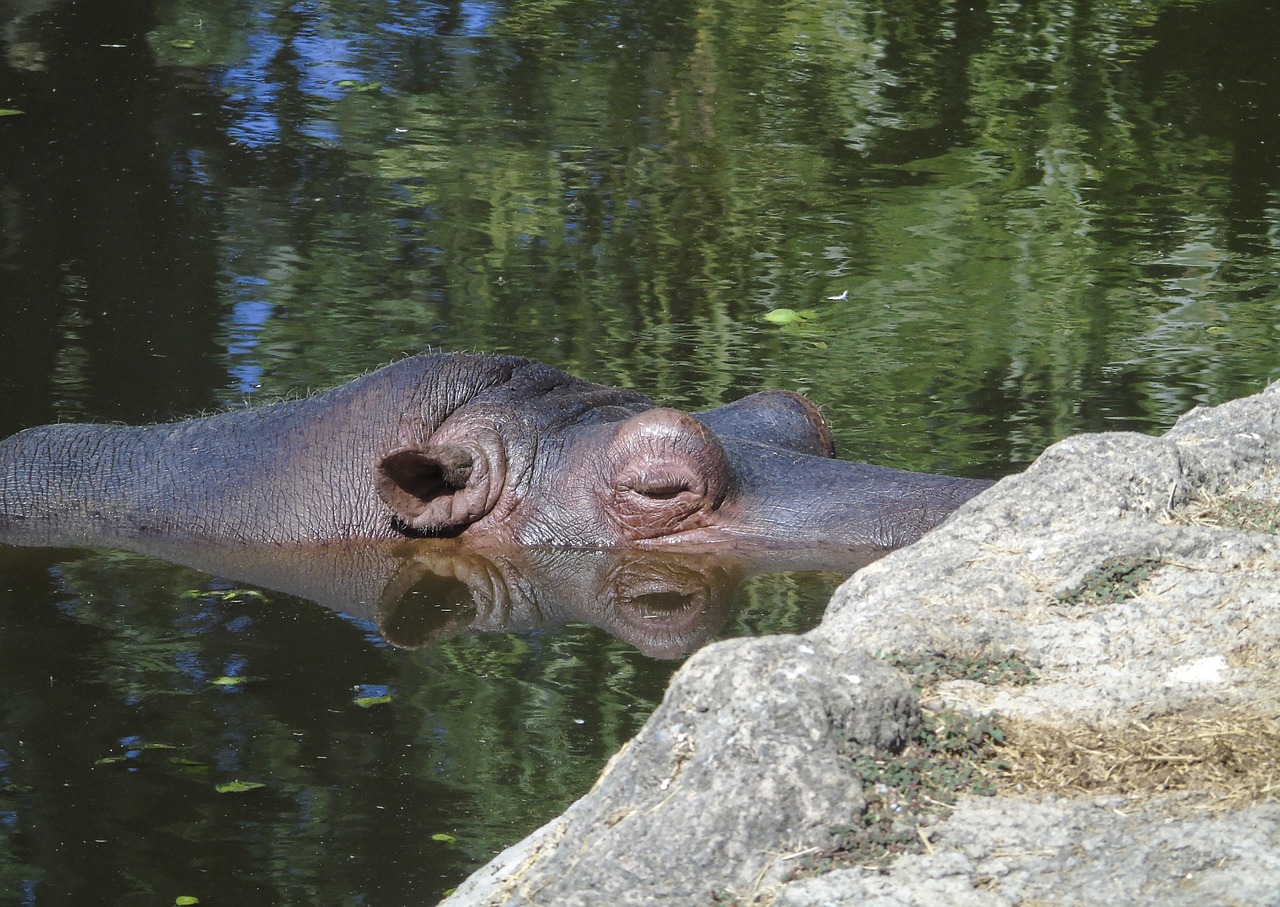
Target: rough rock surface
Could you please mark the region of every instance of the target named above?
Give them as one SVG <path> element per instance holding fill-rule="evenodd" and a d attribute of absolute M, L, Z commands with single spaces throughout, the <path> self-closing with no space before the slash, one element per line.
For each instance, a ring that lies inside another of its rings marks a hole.
<path fill-rule="evenodd" d="M 473 875 L 447 904 L 713 904 L 716 897 L 779 905 L 1248 904 L 1280 903 L 1280 804 L 1264 795 L 1222 806 L 1215 790 L 1082 793 L 1078 791 L 962 798 L 950 815 L 928 829 L 926 851 L 901 857 L 885 871 L 856 867 L 793 880 L 790 857 L 808 848 L 822 848 L 865 802 L 848 757 L 858 752 L 893 752 L 917 725 L 917 703 L 897 673 L 867 656 L 1017 656 L 1035 671 L 1032 684 L 944 681 L 937 690 L 948 707 L 979 713 L 994 711 L 1027 729 L 1114 728 L 1119 735 L 1157 720 L 1192 733 L 1206 714 L 1229 711 L 1246 725 L 1275 731 L 1280 717 L 1280 553 L 1277 549 L 1280 477 L 1272 456 L 1280 444 L 1280 384 L 1262 394 L 1187 415 L 1162 438 L 1117 434 L 1079 436 L 1052 446 L 1032 467 L 972 501 L 929 537 L 862 570 L 838 591 L 821 626 L 805 636 L 732 641 L 709 647 L 688 661 L 646 727 L 609 763 L 595 789 L 559 817 Z M 1144 565 L 1128 576 L 1116 564 Z"/>
<path fill-rule="evenodd" d="M 937 831 L 934 853 L 904 855 L 886 875 L 869 869 L 841 870 L 787 884 L 771 900 L 774 907 L 862 907 L 1013 907 L 1017 905 L 1171 905 L 1175 907 L 1203 907 L 1207 905 L 1275 905 L 1280 897 L 1280 805 L 1272 803 L 1239 813 L 1178 815 L 1187 799 L 1172 798 L 1135 807 L 1121 796 L 1069 800 L 1048 799 L 1037 802 L 1005 797 L 968 799 Z"/>
<path fill-rule="evenodd" d="M 756 887 L 787 872 L 786 853 L 833 844 L 832 824 L 849 824 L 865 802 L 849 766 L 849 751 L 899 749 L 919 718 L 915 696 L 901 675 L 857 650 L 841 650 L 789 636 L 731 641 L 698 652 L 677 674 L 659 708 L 638 735 L 609 763 L 594 789 L 561 816 L 472 876 L 454 897 L 498 904 L 539 903 L 561 905 L 630 903 L 639 893 L 659 903 L 708 903 L 715 892 Z"/>

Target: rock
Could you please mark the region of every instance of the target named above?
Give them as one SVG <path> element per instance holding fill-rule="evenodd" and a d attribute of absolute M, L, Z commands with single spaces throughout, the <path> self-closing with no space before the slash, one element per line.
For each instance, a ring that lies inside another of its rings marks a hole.
<path fill-rule="evenodd" d="M 918 706 L 907 682 L 896 672 L 858 651 L 837 650 L 796 636 L 724 641 L 701 650 L 677 674 L 658 709 L 634 740 L 611 760 L 593 790 L 559 817 L 476 873 L 449 899 L 449 903 L 571 905 L 709 902 L 715 892 L 757 886 L 791 872 L 787 855 L 833 844 L 832 825 L 848 825 L 865 805 L 848 756 L 861 750 L 894 751 L 902 747 L 918 720 Z"/>
<path fill-rule="evenodd" d="M 1073 800 L 1051 798 L 1038 802 L 1017 798 L 968 798 L 934 836 L 934 852 L 902 856 L 886 875 L 871 869 L 841 870 L 787 884 L 772 901 L 773 907 L 1006 907 L 1025 904 L 1082 905 L 1150 904 L 1171 907 L 1201 907 L 1216 904 L 1258 905 L 1275 903 L 1280 875 L 1280 805 L 1271 803 L 1244 812 L 1177 815 L 1187 798 L 1171 798 L 1164 803 L 1135 807 L 1120 796 Z"/>
<path fill-rule="evenodd" d="M 1079 729 L 1098 735 L 1088 751 L 1133 745 L 1132 762 L 1185 759 L 1165 752 L 1170 742 L 1206 735 L 1206 721 L 1222 714 L 1261 741 L 1251 759 L 1232 762 L 1230 727 L 1218 772 L 1274 775 L 1280 713 L 1276 652 L 1280 652 L 1280 476 L 1272 455 L 1280 446 L 1280 385 L 1263 394 L 1188 414 L 1161 438 L 1116 433 L 1074 437 L 1051 447 L 1036 463 L 966 505 L 926 539 L 866 567 L 838 590 L 821 625 L 805 636 L 727 642 L 704 649 L 678 672 L 664 702 L 633 742 L 610 762 L 596 788 L 561 816 L 475 874 L 446 902 L 451 905 L 712 903 L 713 895 L 787 907 L 954 904 L 1252 904 L 1274 902 L 1280 889 L 1280 806 L 1262 794 L 1228 795 L 1216 781 L 1191 791 L 1091 786 L 1084 771 L 1062 790 L 966 797 L 922 835 L 922 852 L 899 857 L 885 872 L 854 867 L 795 879 L 790 855 L 827 847 L 865 801 L 850 759 L 859 752 L 893 753 L 919 724 L 918 708 L 901 677 L 863 652 L 895 659 L 1013 659 L 1030 666 L 1035 678 L 940 681 L 930 706 L 997 714 L 1024 740 L 1056 741 Z M 1232 780 L 1248 790 L 1269 791 L 1264 778 Z M 1155 728 L 1165 735 L 1149 753 L 1141 738 Z"/>
<path fill-rule="evenodd" d="M 1275 533 L 1191 519 L 1216 499 L 1257 502 L 1280 513 L 1280 488 L 1270 454 L 1280 446 L 1280 393 L 1272 391 L 1206 411 L 1194 411 L 1161 439 L 1132 434 L 1080 436 L 1055 444 L 1023 474 L 1005 480 L 960 511 L 923 543 L 900 550 L 862 570 L 836 592 L 823 623 L 811 635 L 828 641 L 853 640 L 874 653 L 908 656 L 930 653 L 1015 653 L 1031 662 L 1039 678 L 1033 687 L 945 686 L 939 691 L 951 703 L 975 711 L 994 710 L 1011 717 L 1070 723 L 1120 721 L 1122 713 L 1159 714 L 1210 697 L 1225 703 L 1250 700 L 1276 692 L 1275 665 L 1240 655 L 1258 647 L 1274 650 L 1280 631 L 1280 557 Z M 1070 603 L 1069 596 L 1112 563 L 1148 560 L 1152 570 L 1141 593 L 1112 604 Z M 1212 681 L 1186 682 L 1187 670 L 1216 658 L 1229 666 Z"/>

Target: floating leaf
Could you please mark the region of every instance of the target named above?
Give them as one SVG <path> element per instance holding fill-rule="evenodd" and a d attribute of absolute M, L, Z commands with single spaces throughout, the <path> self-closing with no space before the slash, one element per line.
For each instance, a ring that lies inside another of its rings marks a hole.
<path fill-rule="evenodd" d="M 142 743 L 138 748 L 144 750 L 175 750 L 179 748 L 172 744 L 156 742 Z"/>
<path fill-rule="evenodd" d="M 438 833 L 431 836 L 432 840 L 452 845 L 452 844 L 456 844 L 456 837 L 445 833 Z"/>
<path fill-rule="evenodd" d="M 252 678 L 245 676 L 240 676 L 222 675 L 210 681 L 211 685 L 225 687 L 233 687 L 240 686 L 249 682 Z"/>
<path fill-rule="evenodd" d="M 211 599 L 226 602 L 248 600 L 265 601 L 267 597 L 263 592 L 256 590 L 237 589 L 223 590 L 211 590 L 189 589 L 180 593 L 180 597 L 187 598 Z"/>
<path fill-rule="evenodd" d="M 766 322 L 781 325 L 798 324 L 815 318 L 817 314 L 814 310 L 796 310 L 784 307 L 771 310 L 760 317 Z"/>
<path fill-rule="evenodd" d="M 123 755 L 117 755 L 100 758 L 93 763 L 95 765 L 104 765 L 113 764 L 126 761 L 127 757 Z"/>
<path fill-rule="evenodd" d="M 23 115 L 26 112 L 16 109 L 0 108 L 0 117 Z"/>
<path fill-rule="evenodd" d="M 811 347 L 815 349 L 828 349 L 829 347 L 828 343 L 821 341 L 809 341 L 808 344 Z"/>
<path fill-rule="evenodd" d="M 179 896 L 174 900 L 175 907 L 191 907 L 200 903 L 198 898 L 191 896 Z"/>
<path fill-rule="evenodd" d="M 335 84 L 340 88 L 352 90 L 359 92 L 370 92 L 379 90 L 382 86 L 382 82 L 362 83 L 356 80 L 344 79 L 339 81 Z"/>
<path fill-rule="evenodd" d="M 170 763 L 184 768 L 201 769 L 207 769 L 207 764 L 199 761 L 181 757 L 171 757 L 169 760 Z"/>
<path fill-rule="evenodd" d="M 357 697 L 352 701 L 361 708 L 367 708 L 392 702 L 393 689 L 387 685 L 368 683 L 355 684 L 354 691 Z"/>
<path fill-rule="evenodd" d="M 193 49 L 196 45 L 196 41 L 189 39 L 176 39 L 169 42 L 170 46 L 176 49 Z M 194 900 L 192 903 L 196 903 Z"/>
<path fill-rule="evenodd" d="M 216 785 L 215 790 L 219 793 L 242 793 L 265 787 L 265 783 L 239 780 Z"/>

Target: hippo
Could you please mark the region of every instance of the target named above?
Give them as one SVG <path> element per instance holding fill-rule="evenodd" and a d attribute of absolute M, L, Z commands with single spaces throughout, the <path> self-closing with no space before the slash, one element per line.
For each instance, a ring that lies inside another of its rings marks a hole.
<path fill-rule="evenodd" d="M 336 388 L 309 397 L 148 426 L 60 424 L 29 428 L 0 442 L 0 541 L 13 544 L 76 545 L 162 538 L 289 545 L 419 537 L 457 538 L 476 548 L 517 545 L 586 549 L 649 548 L 796 548 L 891 549 L 914 541 L 991 483 L 837 460 L 831 430 L 815 405 L 797 392 L 766 391 L 696 414 L 660 406 L 639 393 L 584 381 L 545 364 L 507 355 L 428 352 L 406 358 Z"/>

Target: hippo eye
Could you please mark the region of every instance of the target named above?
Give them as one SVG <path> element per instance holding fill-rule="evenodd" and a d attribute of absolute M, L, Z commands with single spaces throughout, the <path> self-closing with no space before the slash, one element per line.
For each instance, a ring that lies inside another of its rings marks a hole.
<path fill-rule="evenodd" d="M 632 486 L 634 491 L 647 498 L 655 500 L 671 500 L 690 490 L 689 483 L 682 479 L 673 478 L 662 480 L 662 479 L 644 483 L 637 483 Z"/>
<path fill-rule="evenodd" d="M 670 501 L 678 498 L 687 493 L 700 494 L 702 489 L 695 477 L 679 472 L 658 471 L 639 474 L 631 477 L 622 484 L 635 494 L 654 501 Z"/>
<path fill-rule="evenodd" d="M 601 453 L 602 475 L 609 477 L 603 510 L 616 524 L 623 542 L 639 542 L 660 539 L 710 524 L 726 495 L 731 473 L 726 453 L 710 431 L 685 413 L 656 407 L 634 416 L 617 427 L 614 436 Z"/>

